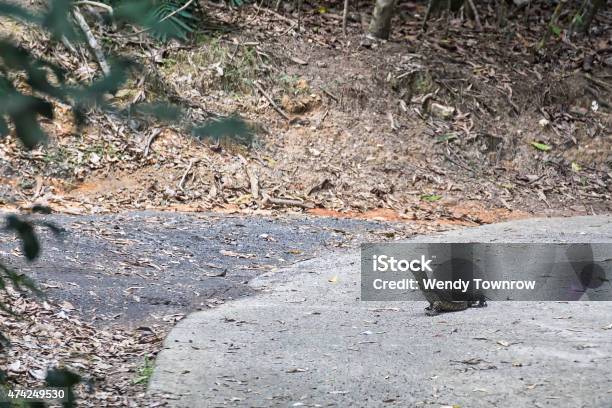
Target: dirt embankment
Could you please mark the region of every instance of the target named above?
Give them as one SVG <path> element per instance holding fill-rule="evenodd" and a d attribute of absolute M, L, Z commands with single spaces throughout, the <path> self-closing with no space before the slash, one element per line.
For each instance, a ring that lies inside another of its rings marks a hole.
<path fill-rule="evenodd" d="M 159 209 L 253 211 L 298 210 L 323 215 L 369 216 L 397 219 L 473 224 L 538 214 L 588 213 L 609 211 L 612 164 L 609 99 L 611 71 L 609 15 L 603 13 L 595 35 L 570 45 L 554 38 L 543 52 L 535 49 L 542 33 L 538 24 L 527 27 L 519 14 L 505 31 L 494 28 L 492 16 L 484 14 L 485 32 L 471 31 L 470 21 L 452 20 L 446 31 L 442 20 L 424 36 L 419 30 L 418 7 L 404 7 L 390 42 L 376 43 L 363 38 L 369 8 L 364 7 L 351 15 L 348 36 L 341 35 L 336 12 L 306 5 L 299 31 L 294 16 L 248 6 L 238 10 L 207 8 L 209 19 L 226 31 L 200 32 L 187 44 L 160 44 L 144 38 L 138 47 L 127 39 L 115 39 L 114 48 L 141 58 L 147 67 L 146 81 L 132 81 L 113 98 L 117 105 L 169 96 L 188 108 L 192 117 L 201 120 L 219 114 L 238 113 L 250 121 L 256 138 L 249 146 L 197 141 L 175 129 L 139 120 L 124 122 L 93 112 L 90 125 L 83 133 L 76 134 L 65 108 L 59 107 L 58 120 L 46 126 L 51 136 L 50 146 L 25 154 L 9 136 L 0 147 L 0 164 L 3 179 L 2 199 L 7 206 L 46 202 L 59 211 L 74 213 L 153 208 Z M 57 44 L 49 55 L 74 73 L 84 73 L 95 64 L 79 59 Z M 46 44 L 44 35 L 22 31 L 14 37 L 35 47 L 35 41 Z M 531 19 L 545 19 L 549 10 L 537 10 Z"/>

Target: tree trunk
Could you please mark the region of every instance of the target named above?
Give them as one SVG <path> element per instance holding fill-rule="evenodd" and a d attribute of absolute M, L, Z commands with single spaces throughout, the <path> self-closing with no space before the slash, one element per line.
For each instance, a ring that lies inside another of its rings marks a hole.
<path fill-rule="evenodd" d="M 372 18 L 370 23 L 369 30 L 370 35 L 382 39 L 388 39 L 391 31 L 391 21 L 395 6 L 396 0 L 376 0 L 376 2 Z"/>

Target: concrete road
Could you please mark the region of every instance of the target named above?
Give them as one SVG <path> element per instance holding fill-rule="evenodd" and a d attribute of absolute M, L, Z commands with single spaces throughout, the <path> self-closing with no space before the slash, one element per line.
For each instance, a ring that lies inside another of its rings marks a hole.
<path fill-rule="evenodd" d="M 149 392 L 177 407 L 247 406 L 252 407 L 369 407 L 390 406 L 413 407 L 612 407 L 612 302 L 493 302 L 486 308 L 428 317 L 422 312 L 426 302 L 360 302 L 359 251 L 351 250 L 299 263 L 274 275 L 255 279 L 251 284 L 262 291 L 259 295 L 228 303 L 216 309 L 192 314 L 172 330 L 158 359 Z M 500 242 L 612 242 L 612 217 L 580 217 L 569 219 L 526 220 L 451 232 L 420 240 Z"/>

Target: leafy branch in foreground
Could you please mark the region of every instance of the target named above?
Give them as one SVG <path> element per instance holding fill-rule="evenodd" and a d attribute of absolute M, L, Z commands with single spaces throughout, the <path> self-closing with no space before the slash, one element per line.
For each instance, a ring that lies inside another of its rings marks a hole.
<path fill-rule="evenodd" d="M 70 107 L 76 125 L 80 128 L 86 124 L 88 112 L 99 109 L 120 118 L 129 118 L 135 115 L 141 115 L 181 125 L 198 137 L 243 136 L 250 143 L 250 131 L 243 121 L 234 117 L 219 120 L 213 124 L 193 124 L 186 118 L 179 106 L 163 103 L 138 103 L 119 109 L 111 104 L 108 96 L 114 94 L 125 84 L 131 71 L 139 66 L 135 62 L 119 58 L 109 58 L 108 68 L 94 80 L 86 83 L 75 80 L 60 66 L 35 54 L 32 50 L 19 46 L 5 38 L 0 38 L 0 137 L 5 137 L 13 131 L 24 147 L 30 150 L 44 143 L 48 139 L 39 121 L 42 118 L 54 120 L 54 104 L 59 103 Z M 80 15 L 77 4 L 70 0 L 52 0 L 45 12 L 32 12 L 28 9 L 0 0 L 0 17 L 13 19 L 49 33 L 52 40 L 66 44 L 87 44 L 87 34 L 82 20 L 76 25 L 71 17 Z M 144 27 L 165 38 L 180 35 L 175 19 L 159 17 L 163 14 L 153 12 L 156 2 L 151 0 L 137 0 L 123 3 L 112 13 L 115 19 Z M 13 315 L 10 305 L 10 296 L 4 296 L 10 288 L 22 292 L 41 294 L 32 280 L 16 271 L 0 259 L 0 310 Z M 36 223 L 15 215 L 8 215 L 6 219 L 6 229 L 17 234 L 22 245 L 22 252 L 28 261 L 33 261 L 38 257 L 41 247 L 34 229 Z M 46 379 L 47 385 L 68 388 L 68 397 L 62 404 L 66 407 L 75 406 L 75 396 L 71 388 L 80 382 L 80 376 L 65 369 L 49 369 Z M 8 345 L 8 339 L 0 332 L 0 350 Z M 0 370 L 0 391 L 6 379 L 5 373 Z M 37 222 L 55 231 L 60 232 L 51 223 Z M 36 212 L 49 212 L 44 207 L 35 207 L 31 209 Z"/>
<path fill-rule="evenodd" d="M 34 55 L 31 51 L 0 38 L 0 137 L 9 134 L 11 122 L 17 137 L 27 149 L 32 149 L 46 140 L 46 136 L 39 123 L 39 118 L 54 119 L 53 101 L 70 106 L 77 126 L 85 125 L 87 112 L 95 108 L 125 118 L 140 114 L 155 117 L 164 121 L 183 124 L 186 129 L 202 129 L 202 124 L 189 123 L 179 106 L 158 102 L 142 102 L 120 109 L 110 104 L 108 96 L 116 93 L 127 81 L 130 71 L 139 68 L 137 63 L 124 59 L 110 57 L 108 73 L 89 83 L 75 81 L 58 65 Z M 70 0 L 53 0 L 46 12 L 35 14 L 26 9 L 0 0 L 0 16 L 10 17 L 39 27 L 48 31 L 55 40 L 67 39 L 72 43 L 87 43 L 85 35 L 76 28 L 71 18 L 71 11 L 77 6 Z M 179 35 L 172 19 L 159 18 L 159 13 L 152 13 L 156 2 L 152 0 L 137 0 L 122 3 L 113 11 L 113 18 L 120 22 L 127 22 L 150 28 L 158 35 L 166 37 Z M 239 126 L 241 136 L 249 136 L 248 127 Z M 237 123 L 235 118 L 230 118 L 228 123 Z M 30 89 L 23 92 L 23 85 Z M 24 78 L 21 84 L 16 78 Z"/>

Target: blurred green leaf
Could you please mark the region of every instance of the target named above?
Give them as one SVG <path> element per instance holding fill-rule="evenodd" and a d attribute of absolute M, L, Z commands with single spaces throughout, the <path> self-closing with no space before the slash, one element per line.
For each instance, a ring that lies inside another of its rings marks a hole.
<path fill-rule="evenodd" d="M 574 23 L 578 25 L 582 25 L 583 23 L 583 16 L 580 14 L 576 14 L 573 19 Z"/>
<path fill-rule="evenodd" d="M 130 109 L 130 114 L 150 116 L 160 120 L 169 122 L 178 121 L 183 116 L 183 112 L 178 106 L 166 103 L 141 103 L 132 106 Z"/>
<path fill-rule="evenodd" d="M 433 194 L 425 194 L 420 196 L 421 200 L 428 202 L 433 202 L 438 201 L 443 198 L 441 195 Z"/>
<path fill-rule="evenodd" d="M 13 2 L 9 2 L 2 0 L 0 0 L 0 15 L 24 21 L 26 22 L 39 24 L 42 23 L 42 17 L 38 15 L 32 13 L 26 9 L 18 5 Z"/>
<path fill-rule="evenodd" d="M 562 31 L 560 27 L 555 25 L 551 25 L 551 31 L 557 36 L 559 36 L 561 34 L 561 30 Z"/>
<path fill-rule="evenodd" d="M 453 140 L 458 138 L 458 136 L 456 134 L 450 133 L 448 134 L 441 135 L 436 138 L 436 143 L 440 143 Z"/>
<path fill-rule="evenodd" d="M 81 382 L 81 377 L 77 374 L 70 371 L 64 368 L 57 368 L 55 369 L 48 370 L 46 378 L 46 382 L 49 387 L 62 388 L 66 389 L 65 397 L 62 403 L 63 408 L 67 408 L 76 407 L 76 400 L 73 387 Z"/>
<path fill-rule="evenodd" d="M 0 138 L 5 136 L 8 135 L 9 131 L 9 129 L 6 121 L 1 115 L 0 117 Z"/>
<path fill-rule="evenodd" d="M 236 116 L 233 116 L 213 121 L 207 124 L 195 127 L 191 130 L 193 135 L 201 139 L 211 139 L 215 141 L 218 141 L 223 138 L 229 138 L 236 142 L 246 145 L 250 145 L 253 140 L 253 132 L 244 120 Z"/>
<path fill-rule="evenodd" d="M 33 205 L 30 210 L 34 213 L 47 214 L 51 214 L 52 211 L 50 207 L 38 204 Z"/>
<path fill-rule="evenodd" d="M 22 243 L 22 247 L 24 254 L 28 260 L 32 260 L 36 258 L 40 251 L 40 246 L 32 226 L 29 222 L 23 221 L 15 215 L 10 215 L 6 217 L 7 226 L 6 224 L 6 229 L 16 232 Z"/>
<path fill-rule="evenodd" d="M 69 17 L 69 13 L 74 5 L 72 0 L 51 0 L 49 10 L 44 17 L 42 25 L 56 40 L 58 40 L 65 37 L 71 40 L 75 39 L 75 33 Z"/>
<path fill-rule="evenodd" d="M 533 147 L 541 151 L 549 151 L 553 148 L 549 145 L 544 143 L 534 141 L 530 143 Z"/>
<path fill-rule="evenodd" d="M 34 282 L 24 274 L 19 274 L 0 262 L 0 269 L 12 284 L 16 290 L 23 291 L 27 289 L 40 297 L 43 293 L 38 289 Z M 0 302 L 0 309 L 10 314 L 14 314 L 10 309 L 6 308 L 2 302 Z"/>

